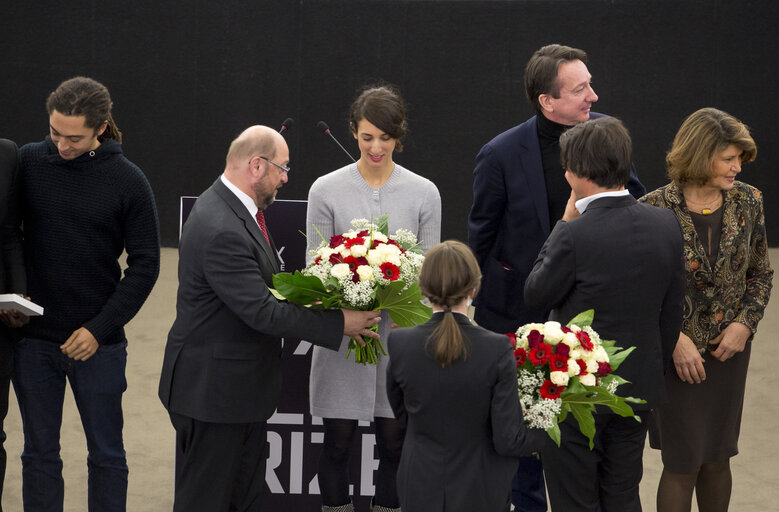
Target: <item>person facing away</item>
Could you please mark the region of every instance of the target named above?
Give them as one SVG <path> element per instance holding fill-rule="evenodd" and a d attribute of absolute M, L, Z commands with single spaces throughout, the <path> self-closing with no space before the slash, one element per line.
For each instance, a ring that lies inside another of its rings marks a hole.
<path fill-rule="evenodd" d="M 317 178 L 309 192 L 307 214 L 308 250 L 316 249 L 321 240 L 352 229 L 351 220 L 359 218 L 376 220 L 389 213 L 388 225 L 391 232 L 403 227 L 415 234 L 422 250 L 427 251 L 440 240 L 441 201 L 438 189 L 431 181 L 394 162 L 394 153 L 402 151 L 408 122 L 404 102 L 398 91 L 388 85 L 364 87 L 350 107 L 349 125 L 360 151 L 359 161 Z M 403 425 L 395 418 L 386 393 L 386 368 L 389 357 L 382 357 L 376 365 L 357 365 L 352 358 L 346 359 L 348 341 L 345 337 L 338 352 L 315 347 L 313 351 L 309 384 L 310 414 L 323 418 L 324 436 L 318 468 L 318 477 L 323 512 L 352 512 L 353 508 L 350 491 L 348 466 L 357 431 L 358 421 L 369 421 L 374 424 L 379 462 L 375 477 L 375 493 L 372 500 L 372 512 L 397 512 L 396 474 L 403 438 Z M 379 326 L 379 335 L 386 336 L 393 325 L 386 311 Z"/>
<path fill-rule="evenodd" d="M 516 366 L 512 345 L 507 337 L 473 325 L 467 315 L 468 305 L 479 289 L 481 276 L 476 260 L 468 247 L 461 242 L 449 240 L 435 246 L 428 252 L 420 274 L 420 289 L 433 305 L 432 319 L 421 326 L 393 330 L 388 339 L 390 362 L 386 378 L 390 402 L 397 417 L 407 421 L 407 430 L 403 446 L 397 482 L 403 512 L 504 512 L 510 509 L 510 485 L 517 468 L 519 455 L 527 455 L 542 445 L 547 432 L 525 426 L 518 396 Z"/>
<path fill-rule="evenodd" d="M 155 202 L 150 185 L 141 170 L 122 154 L 122 135 L 112 117 L 112 103 L 107 87 L 90 78 L 76 77 L 63 82 L 48 96 L 49 134 L 42 142 L 26 144 L 19 153 L 25 193 L 23 208 L 24 246 L 29 297 L 46 310 L 44 316 L 31 317 L 15 350 L 13 380 L 23 424 L 22 483 L 24 510 L 37 512 L 62 511 L 64 494 L 59 441 L 66 378 L 75 398 L 87 442 L 88 490 L 88 510 L 125 511 L 128 471 L 122 433 L 123 424 L 122 395 L 126 388 L 125 372 L 127 353 L 124 325 L 136 315 L 154 286 L 159 270 L 159 228 Z M 124 272 L 119 260 L 125 250 L 127 255 Z"/>
<path fill-rule="evenodd" d="M 715 108 L 703 108 L 687 117 L 677 133 L 666 159 L 670 183 L 646 195 L 641 201 L 673 212 L 681 223 L 684 235 L 684 254 L 686 274 L 684 320 L 673 351 L 673 364 L 665 379 L 670 401 L 653 411 L 649 425 L 650 446 L 662 451 L 663 470 L 657 492 L 657 512 L 690 512 L 694 491 L 699 512 L 724 512 L 729 506 L 732 484 L 730 458 L 737 454 L 746 380 L 753 336 L 770 297 L 773 273 L 768 256 L 762 192 L 736 179 L 743 164 L 756 159 L 757 149 L 747 126 L 731 115 Z"/>
<path fill-rule="evenodd" d="M 18 149 L 15 143 L 7 139 L 0 139 L 0 294 L 15 293 L 26 297 L 26 278 L 22 248 L 21 224 L 19 158 Z M 4 445 L 6 434 L 3 429 L 3 423 L 8 411 L 10 382 L 13 363 L 13 350 L 19 329 L 27 320 L 24 315 L 15 310 L 1 310 L 0 315 L 0 387 L 0 512 L 2 512 L 2 495 L 7 457 Z"/>
<path fill-rule="evenodd" d="M 317 310 L 279 301 L 271 294 L 272 274 L 280 271 L 276 248 L 265 224 L 263 210 L 272 204 L 279 189 L 289 180 L 289 150 L 283 137 L 270 127 L 256 125 L 245 129 L 229 146 L 224 173 L 197 199 L 183 230 L 179 246 L 179 282 L 176 318 L 167 338 L 158 393 L 176 431 L 176 466 L 174 511 L 201 512 L 258 511 L 265 482 L 267 431 L 267 420 L 275 410 L 280 395 L 282 337 L 299 338 L 337 350 L 343 335 L 379 337 L 368 329 L 379 322 L 378 312 L 341 310 Z"/>
<path fill-rule="evenodd" d="M 482 148 L 476 158 L 473 183 L 473 202 L 468 221 L 468 242 L 478 261 L 483 275 L 482 292 L 475 302 L 475 321 L 481 326 L 499 333 L 515 332 L 521 324 L 546 321 L 548 309 L 531 306 L 524 301 L 521 291 L 535 259 L 556 220 L 561 218 L 571 194 L 560 161 L 559 136 L 572 126 L 603 116 L 590 110 L 599 97 L 592 88 L 587 55 L 583 50 L 557 44 L 551 44 L 538 49 L 527 62 L 524 75 L 526 97 L 537 113 L 533 117 L 495 137 Z M 513 501 L 517 512 L 542 512 L 546 510 L 546 495 L 540 461 L 534 457 L 521 459 L 519 472 L 515 480 Z M 646 192 L 632 169 L 627 188 L 636 199 Z"/>
<path fill-rule="evenodd" d="M 631 141 L 627 130 L 619 119 L 603 117 L 573 127 L 560 137 L 561 160 L 573 192 L 572 199 L 544 245 L 525 284 L 524 297 L 527 304 L 551 310 L 550 319 L 565 324 L 582 311 L 594 309 L 595 318 L 592 326 L 602 338 L 616 340 L 618 346 L 636 348 L 620 366 L 619 375 L 629 381 L 617 390 L 618 395 L 642 398 L 647 403 L 632 406 L 640 420 L 600 411 L 595 415 L 594 449 L 590 451 L 588 439 L 579 431 L 578 424 L 571 414 L 560 424 L 562 444 L 547 443 L 542 452 L 550 500 L 553 510 L 576 512 L 635 512 L 641 510 L 638 488 L 642 473 L 642 458 L 649 410 L 666 400 L 663 378 L 681 322 L 683 286 L 682 235 L 678 220 L 667 212 L 638 203 L 625 188 L 629 178 L 631 155 Z"/>

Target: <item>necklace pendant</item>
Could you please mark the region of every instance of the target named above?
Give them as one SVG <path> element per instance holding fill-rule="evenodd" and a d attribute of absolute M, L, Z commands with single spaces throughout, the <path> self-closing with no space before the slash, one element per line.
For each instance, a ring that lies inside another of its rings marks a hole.
<path fill-rule="evenodd" d="M 704 215 L 710 215 L 712 212 L 712 210 L 708 208 L 704 208 L 701 210 L 701 214 Z"/>

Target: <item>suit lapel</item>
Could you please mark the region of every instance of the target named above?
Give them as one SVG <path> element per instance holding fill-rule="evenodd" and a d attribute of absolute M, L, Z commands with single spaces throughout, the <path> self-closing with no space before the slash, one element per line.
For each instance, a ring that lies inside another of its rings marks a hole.
<path fill-rule="evenodd" d="M 527 170 L 526 176 L 530 195 L 534 198 L 534 204 L 544 233 L 547 237 L 551 232 L 547 197 L 547 193 L 539 142 L 537 133 L 536 116 L 525 124 L 521 134 L 519 155 L 523 169 Z"/>
<path fill-rule="evenodd" d="M 236 215 L 242 220 L 247 231 L 264 252 L 273 269 L 273 273 L 279 273 L 280 269 L 277 255 L 274 248 L 269 245 L 265 238 L 256 221 L 250 214 L 246 207 L 231 190 L 230 190 L 222 183 L 221 178 L 217 178 L 213 186 L 218 195 L 227 203 Z M 269 238 L 272 240 L 269 232 Z"/>

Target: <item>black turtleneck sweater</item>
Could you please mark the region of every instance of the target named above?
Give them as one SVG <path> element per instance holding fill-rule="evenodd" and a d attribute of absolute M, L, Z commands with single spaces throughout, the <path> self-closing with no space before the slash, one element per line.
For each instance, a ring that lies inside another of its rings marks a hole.
<path fill-rule="evenodd" d="M 570 196 L 571 189 L 564 176 L 564 171 L 560 159 L 560 151 L 559 140 L 562 133 L 570 127 L 553 122 L 542 115 L 537 115 L 537 130 L 540 146 L 542 161 L 547 193 L 547 202 L 549 210 L 550 225 L 554 225 L 563 215 L 568 200 Z"/>
<path fill-rule="evenodd" d="M 32 318 L 23 335 L 62 344 L 77 328 L 86 327 L 100 344 L 114 344 L 125 340 L 123 326 L 137 313 L 151 291 L 158 275 L 160 254 L 158 218 L 151 188 L 142 171 L 123 156 L 121 144 L 108 138 L 93 152 L 88 152 L 73 160 L 63 160 L 48 135 L 44 141 L 24 145 L 19 153 L 25 192 L 24 217 L 24 244 L 28 281 L 28 293 L 33 301 L 45 308 L 44 316 Z M 127 266 L 123 277 L 118 259 L 127 250 Z"/>

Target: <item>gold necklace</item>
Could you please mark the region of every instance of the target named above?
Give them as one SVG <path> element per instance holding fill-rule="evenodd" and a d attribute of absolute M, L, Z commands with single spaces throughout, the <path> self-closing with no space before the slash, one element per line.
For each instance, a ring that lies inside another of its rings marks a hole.
<path fill-rule="evenodd" d="M 719 203 L 722 198 L 721 192 L 715 198 L 710 201 L 700 202 L 693 201 L 689 199 L 685 196 L 685 200 L 688 205 L 690 204 L 697 205 L 698 207 L 702 206 L 704 208 L 700 208 L 700 214 L 706 216 L 711 215 L 715 206 L 718 207 Z"/>

